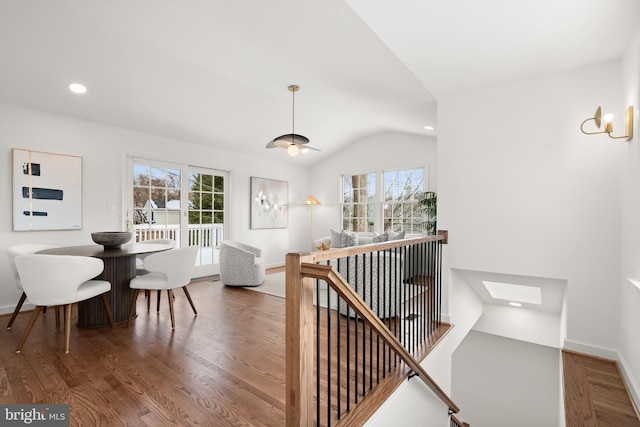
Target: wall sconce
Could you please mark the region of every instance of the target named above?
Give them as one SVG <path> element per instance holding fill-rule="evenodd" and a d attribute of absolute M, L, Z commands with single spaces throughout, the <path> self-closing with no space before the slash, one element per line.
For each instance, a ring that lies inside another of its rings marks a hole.
<path fill-rule="evenodd" d="M 610 138 L 617 139 L 625 138 L 629 142 L 633 137 L 633 113 L 634 109 L 633 106 L 629 106 L 626 111 L 625 123 L 626 127 L 626 135 L 620 136 L 616 136 L 612 135 L 613 130 L 613 126 L 612 122 L 613 118 L 613 114 L 607 114 L 602 116 L 600 105 L 596 111 L 594 117 L 584 120 L 581 125 L 581 131 L 585 134 L 592 135 L 606 133 Z M 593 120 L 597 128 L 600 129 L 602 121 L 604 121 L 604 131 L 588 132 L 584 130 L 584 124 L 592 120 Z"/>

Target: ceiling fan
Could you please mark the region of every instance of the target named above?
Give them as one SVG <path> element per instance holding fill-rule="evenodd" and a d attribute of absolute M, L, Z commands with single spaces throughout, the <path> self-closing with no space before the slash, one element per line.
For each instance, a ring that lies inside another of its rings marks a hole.
<path fill-rule="evenodd" d="M 295 85 L 288 86 L 288 90 L 292 92 L 292 133 L 279 136 L 268 143 L 267 142 L 266 148 L 277 148 L 275 147 L 286 149 L 289 155 L 293 157 L 297 156 L 301 152 L 306 152 L 307 150 L 322 151 L 308 145 L 309 141 L 307 137 L 295 133 L 295 92 L 299 91 L 299 86 Z"/>

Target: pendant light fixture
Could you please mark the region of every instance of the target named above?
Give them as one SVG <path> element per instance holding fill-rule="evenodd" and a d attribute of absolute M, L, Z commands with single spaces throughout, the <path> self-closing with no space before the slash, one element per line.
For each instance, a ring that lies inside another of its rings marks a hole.
<path fill-rule="evenodd" d="M 295 85 L 289 85 L 288 89 L 292 94 L 292 132 L 289 134 L 282 135 L 267 143 L 266 148 L 277 148 L 275 147 L 286 149 L 288 153 L 291 157 L 296 157 L 300 152 L 304 152 L 311 150 L 320 151 L 319 149 L 306 145 L 310 142 L 307 137 L 295 133 L 295 93 L 299 91 L 299 86 Z"/>

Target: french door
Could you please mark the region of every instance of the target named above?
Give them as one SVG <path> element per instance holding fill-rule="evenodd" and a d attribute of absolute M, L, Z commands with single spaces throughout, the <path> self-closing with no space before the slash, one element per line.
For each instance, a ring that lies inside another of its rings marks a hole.
<path fill-rule="evenodd" d="M 136 242 L 154 239 L 170 239 L 175 241 L 177 247 L 194 246 L 199 247 L 194 277 L 202 277 L 219 273 L 219 254 L 220 244 L 228 227 L 225 201 L 228 200 L 228 172 L 198 167 L 169 163 L 134 157 L 128 157 L 128 208 L 125 213 L 127 225 L 133 231 Z"/>

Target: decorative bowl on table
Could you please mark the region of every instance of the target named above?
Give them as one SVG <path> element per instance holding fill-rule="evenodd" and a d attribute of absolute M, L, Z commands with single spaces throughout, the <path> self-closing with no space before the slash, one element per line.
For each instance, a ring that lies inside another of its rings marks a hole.
<path fill-rule="evenodd" d="M 119 249 L 121 245 L 127 242 L 131 239 L 132 232 L 118 231 L 113 232 L 97 232 L 91 233 L 92 240 L 97 244 L 103 245 L 105 250 L 110 249 Z"/>

